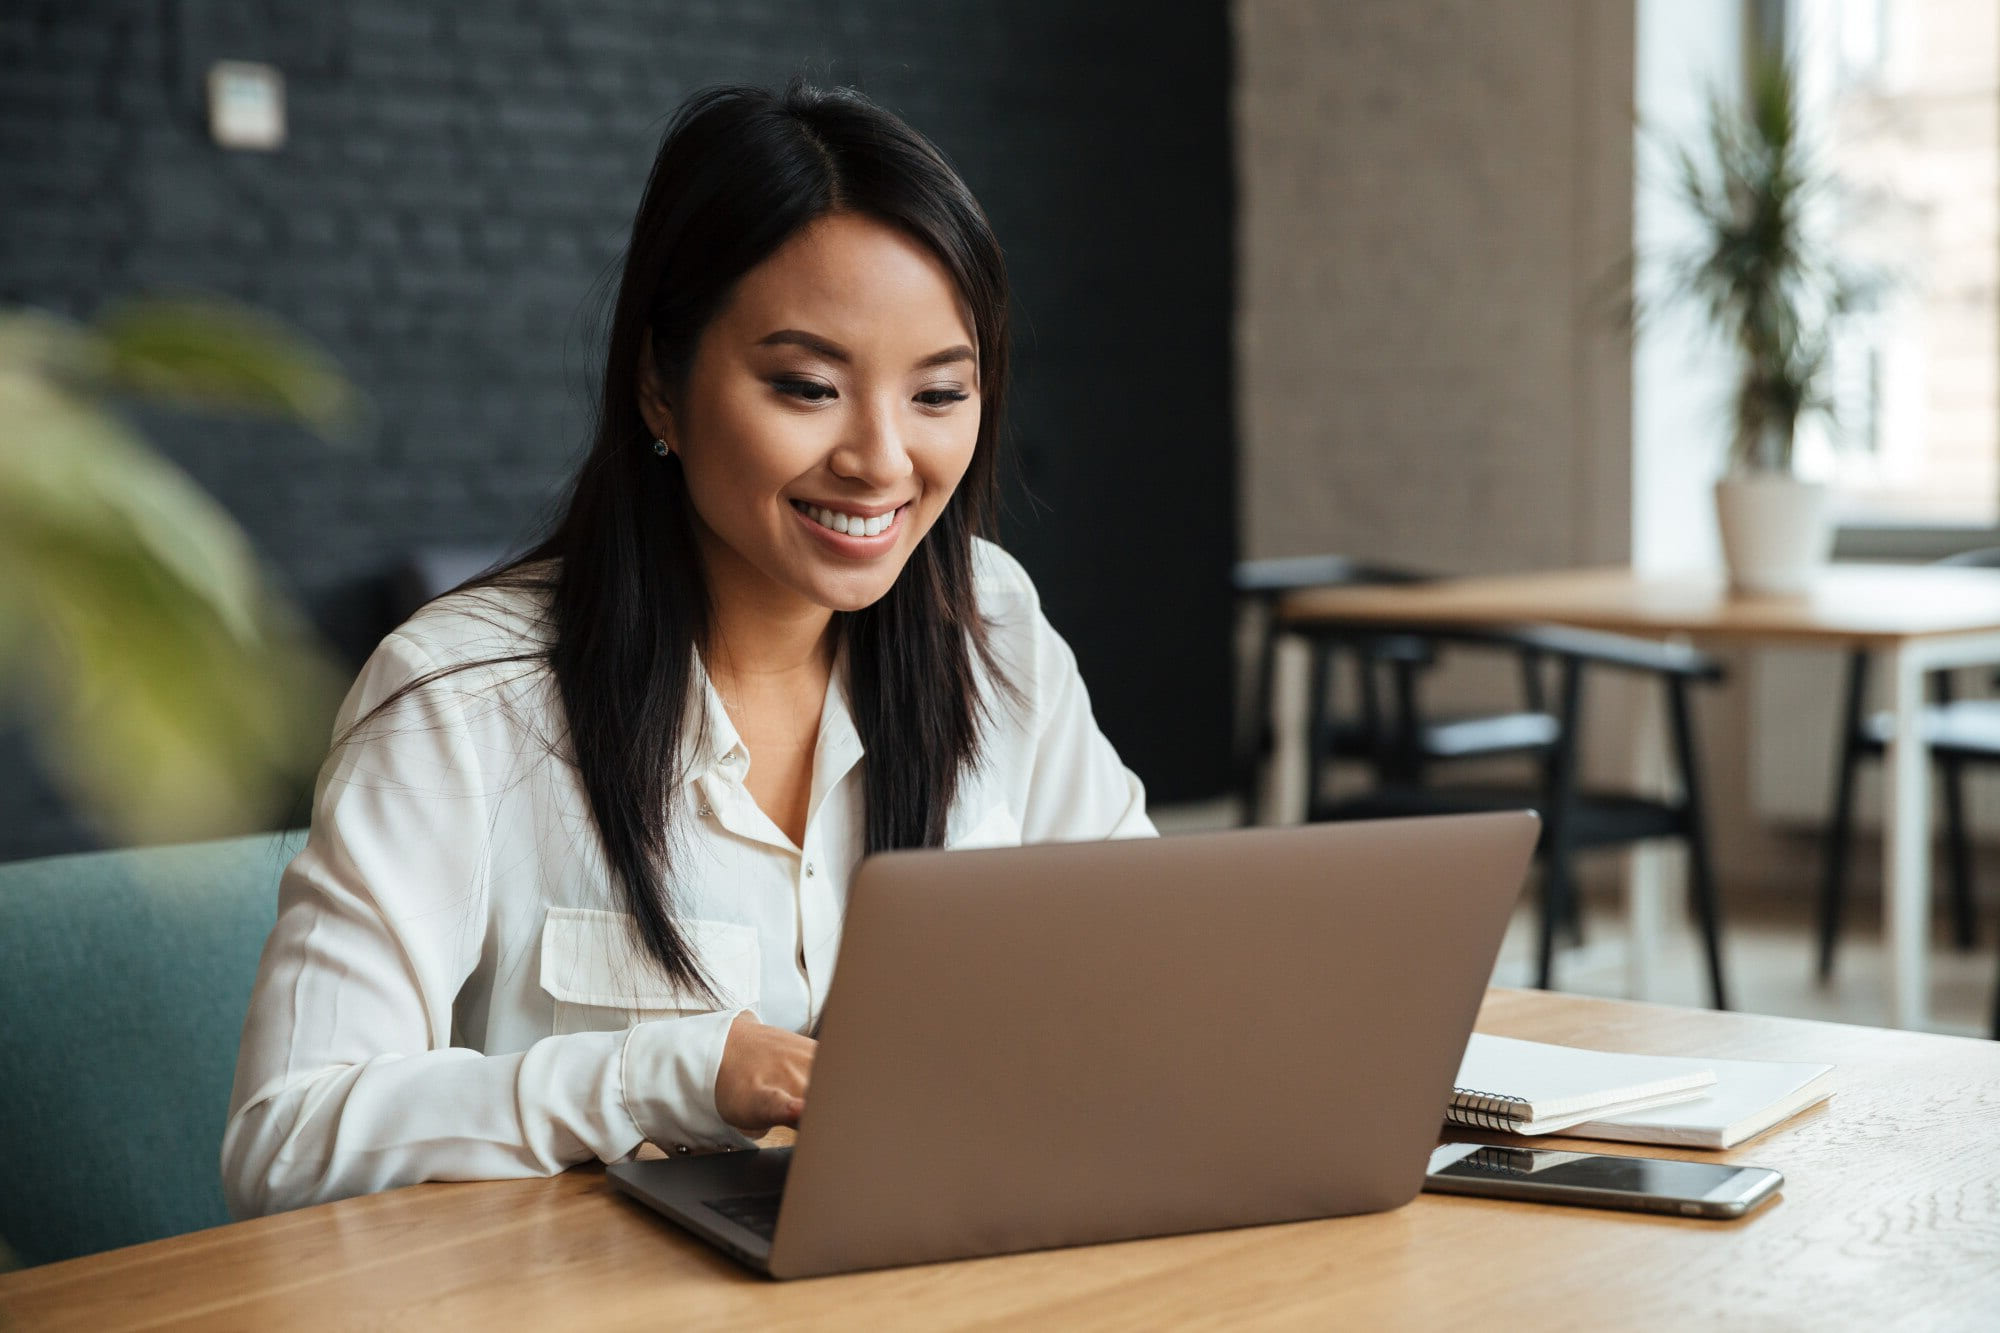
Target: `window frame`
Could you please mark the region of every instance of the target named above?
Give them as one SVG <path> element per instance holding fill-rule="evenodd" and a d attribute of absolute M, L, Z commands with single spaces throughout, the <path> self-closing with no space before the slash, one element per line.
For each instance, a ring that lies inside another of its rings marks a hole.
<path fill-rule="evenodd" d="M 1836 529 L 1833 553 L 1834 559 L 1904 561 L 1935 560 L 1967 550 L 2000 545 L 2000 523 L 1983 527 L 1863 523 L 1841 523 Z M 1745 8 L 1746 52 L 1762 49 L 1786 50 L 1797 23 L 1793 0 L 1754 0 Z"/>

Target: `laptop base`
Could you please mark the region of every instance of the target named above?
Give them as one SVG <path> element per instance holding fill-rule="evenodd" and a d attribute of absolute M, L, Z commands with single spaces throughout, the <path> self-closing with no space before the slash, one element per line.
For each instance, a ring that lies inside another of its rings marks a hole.
<path fill-rule="evenodd" d="M 789 1147 L 706 1154 L 610 1165 L 605 1173 L 615 1187 L 664 1215 L 677 1225 L 709 1241 L 749 1267 L 768 1276 L 772 1241 L 743 1225 L 712 1205 L 759 1195 L 781 1195 L 794 1151 Z"/>

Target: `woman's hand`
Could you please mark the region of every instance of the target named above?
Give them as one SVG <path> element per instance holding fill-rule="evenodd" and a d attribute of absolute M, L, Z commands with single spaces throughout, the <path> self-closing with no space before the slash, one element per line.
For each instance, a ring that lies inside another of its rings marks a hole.
<path fill-rule="evenodd" d="M 715 1086 L 716 1109 L 724 1121 L 750 1137 L 760 1137 L 777 1125 L 796 1126 L 802 1113 L 817 1041 L 782 1028 L 764 1025 L 749 1011 L 737 1014 L 730 1029 Z"/>

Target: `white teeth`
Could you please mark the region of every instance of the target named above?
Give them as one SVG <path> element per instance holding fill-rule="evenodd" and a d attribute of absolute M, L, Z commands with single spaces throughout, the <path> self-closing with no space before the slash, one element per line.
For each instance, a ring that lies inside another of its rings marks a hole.
<path fill-rule="evenodd" d="M 894 521 L 895 511 L 867 518 L 842 513 L 817 506 L 798 504 L 799 509 L 821 526 L 846 535 L 873 537 L 886 530 Z"/>

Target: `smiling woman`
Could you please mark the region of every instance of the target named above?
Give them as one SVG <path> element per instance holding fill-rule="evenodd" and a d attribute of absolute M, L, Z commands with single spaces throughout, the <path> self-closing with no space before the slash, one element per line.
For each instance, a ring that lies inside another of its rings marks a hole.
<path fill-rule="evenodd" d="M 683 469 L 710 591 L 719 612 L 747 622 L 738 633 L 723 623 L 719 640 L 732 647 L 770 623 L 775 601 L 853 612 L 880 600 L 956 491 L 976 451 L 982 412 L 972 334 L 951 274 L 930 249 L 898 227 L 855 212 L 836 212 L 803 229 L 744 277 L 701 341 L 683 387 L 670 393 L 650 366 L 642 372 L 642 415 Z"/>
<path fill-rule="evenodd" d="M 1019 565 L 987 541 L 1007 366 L 1007 289 L 1000 249 L 976 201 L 933 146 L 859 94 L 794 87 L 783 95 L 735 87 L 697 95 L 670 124 L 635 220 L 610 331 L 594 441 L 555 527 L 530 553 L 430 604 L 383 642 L 348 695 L 317 790 L 309 843 L 286 873 L 243 1039 L 222 1161 L 227 1193 L 243 1215 L 427 1180 L 529 1175 L 633 1155 L 641 1145 L 732 1146 L 801 1114 L 852 871 L 873 850 L 1150 835 L 1142 791 L 1096 727 L 1076 666 Z"/>

